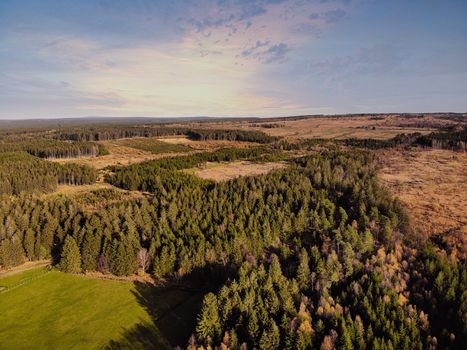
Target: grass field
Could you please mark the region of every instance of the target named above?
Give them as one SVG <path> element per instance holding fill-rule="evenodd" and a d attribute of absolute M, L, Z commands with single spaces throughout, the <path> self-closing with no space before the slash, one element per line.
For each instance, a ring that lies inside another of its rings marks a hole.
<path fill-rule="evenodd" d="M 9 291 L 0 294 L 0 349 L 104 349 L 112 341 L 116 344 L 124 344 L 126 335 L 130 332 L 135 336 L 134 330 L 141 324 L 152 324 L 153 317 L 143 303 L 135 284 L 127 282 L 102 280 L 52 271 L 40 277 Z M 12 286 L 41 274 L 45 271 L 41 268 L 22 272 L 22 273 L 0 279 L 0 286 Z M 154 326 L 151 330 L 154 345 L 159 349 L 170 348 L 164 337 L 158 333 L 158 329 Z M 186 294 L 179 298 L 186 298 Z"/>
<path fill-rule="evenodd" d="M 120 145 L 137 149 L 150 152 L 154 154 L 169 153 L 190 152 L 191 148 L 185 145 L 165 142 L 155 138 L 133 138 L 131 139 L 124 139 L 116 141 Z"/>

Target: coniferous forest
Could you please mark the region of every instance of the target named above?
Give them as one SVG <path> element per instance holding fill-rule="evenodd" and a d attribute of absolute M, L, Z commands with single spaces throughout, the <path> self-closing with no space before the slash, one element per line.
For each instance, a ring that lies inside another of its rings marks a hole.
<path fill-rule="evenodd" d="M 461 132 L 448 137 L 441 133 L 425 135 L 400 135 L 388 141 L 366 140 L 314 140 L 292 143 L 257 131 L 196 129 L 177 127 L 103 127 L 74 128 L 48 133 L 37 131 L 4 134 L 0 149 L 0 267 L 6 270 L 28 261 L 50 259 L 55 269 L 74 274 L 96 272 L 109 276 L 130 276 L 147 273 L 159 284 L 181 283 L 188 277 L 204 281 L 220 280 L 219 284 L 203 297 L 190 338 L 178 346 L 191 349 L 462 349 L 467 342 L 467 269 L 464 259 L 455 259 L 434 242 L 416 240 L 410 216 L 404 204 L 383 187 L 378 178 L 374 148 L 411 147 L 418 141 L 426 146 L 429 140 L 466 140 Z M 98 141 L 130 137 L 185 135 L 197 141 L 215 140 L 248 141 L 260 144 L 249 148 L 228 148 L 105 168 L 104 181 L 114 189 L 95 190 L 86 200 L 102 203 L 96 210 L 88 210 L 81 199 L 60 194 L 44 195 L 56 190 L 59 184 L 79 185 L 96 183 L 99 173 L 93 166 L 51 162 L 46 158 L 97 157 L 109 153 Z M 256 162 L 281 161 L 287 166 L 261 175 L 240 177 L 220 182 L 202 179 L 187 170 L 206 164 L 240 161 Z M 125 191 L 137 191 L 143 195 L 122 197 Z"/>

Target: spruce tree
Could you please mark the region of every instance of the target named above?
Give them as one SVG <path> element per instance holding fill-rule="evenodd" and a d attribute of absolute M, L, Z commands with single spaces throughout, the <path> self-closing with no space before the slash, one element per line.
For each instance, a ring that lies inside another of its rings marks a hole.
<path fill-rule="evenodd" d="M 77 244 L 75 240 L 72 236 L 67 236 L 62 250 L 60 264 L 60 269 L 65 272 L 70 273 L 79 273 L 81 270 L 81 257 L 79 249 Z"/>
<path fill-rule="evenodd" d="M 299 258 L 299 264 L 297 272 L 297 280 L 299 284 L 300 289 L 303 290 L 307 289 L 309 287 L 311 274 L 309 264 L 309 258 L 308 254 L 304 248 L 302 248 Z"/>
<path fill-rule="evenodd" d="M 215 341 L 220 337 L 221 328 L 220 319 L 218 309 L 218 302 L 216 296 L 212 293 L 208 293 L 204 298 L 202 307 L 201 312 L 198 317 L 198 323 L 196 329 L 198 336 L 202 341 L 206 341 L 210 338 Z"/>
<path fill-rule="evenodd" d="M 84 271 L 95 271 L 97 268 L 97 262 L 100 251 L 101 245 L 100 241 L 100 237 L 99 237 L 92 233 L 87 233 L 84 238 L 82 245 L 82 267 Z"/>

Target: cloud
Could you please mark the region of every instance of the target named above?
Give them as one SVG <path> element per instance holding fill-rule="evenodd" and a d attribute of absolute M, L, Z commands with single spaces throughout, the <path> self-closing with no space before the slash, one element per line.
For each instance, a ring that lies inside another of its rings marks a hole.
<path fill-rule="evenodd" d="M 246 58 L 251 57 L 263 63 L 269 64 L 274 63 L 284 63 L 287 59 L 286 55 L 290 50 L 287 44 L 285 43 L 272 44 L 268 41 L 262 42 L 258 40 L 254 46 L 250 47 L 240 53 L 241 56 Z"/>
<path fill-rule="evenodd" d="M 221 114 L 232 110 L 237 114 L 254 112 L 260 114 L 262 110 L 298 105 L 296 101 L 291 101 L 281 92 L 283 81 L 274 82 L 274 70 L 294 57 L 295 52 L 311 47 L 313 40 L 328 26 L 323 13 L 336 9 L 336 5 L 298 0 L 198 0 L 200 1 L 166 2 L 159 7 L 153 2 L 139 2 L 133 7 L 120 2 L 106 1 L 103 8 L 78 1 L 70 7 L 58 6 L 45 15 L 36 8 L 23 10 L 32 12 L 22 19 L 21 12 L 8 16 L 19 20 L 9 23 L 0 53 L 0 66 L 23 77 L 31 77 L 33 81 L 19 81 L 12 92 L 11 81 L 0 82 L 0 95 L 11 94 L 22 96 L 25 102 L 43 98 L 44 103 L 55 104 L 62 100 L 62 109 L 96 111 L 101 110 L 124 114 Z M 310 22 L 309 13 L 318 13 L 321 17 L 315 22 Z M 5 24 L 0 23 L 0 29 L 7 28 Z M 18 23 L 30 23 L 27 27 Z"/>
<path fill-rule="evenodd" d="M 309 19 L 312 20 L 314 20 L 320 18 L 320 14 L 318 13 L 313 13 L 309 15 Z"/>
<path fill-rule="evenodd" d="M 328 23 L 334 23 L 339 21 L 345 18 L 346 16 L 346 12 L 340 8 L 335 10 L 330 10 L 323 13 L 323 16 L 327 24 Z"/>
<path fill-rule="evenodd" d="M 264 53 L 263 54 L 263 58 L 262 58 L 265 63 L 284 63 L 286 60 L 286 55 L 290 50 L 287 44 L 283 43 L 279 43 L 272 46 L 268 48 L 268 50 Z"/>
<path fill-rule="evenodd" d="M 360 48 L 355 54 L 346 56 L 339 56 L 323 60 L 314 60 L 309 63 L 308 71 L 313 75 L 325 77 L 328 82 L 342 82 L 357 76 L 386 74 L 403 68 L 404 64 L 409 58 L 407 55 L 400 52 L 396 48 L 391 45 L 375 45 L 373 46 Z"/>

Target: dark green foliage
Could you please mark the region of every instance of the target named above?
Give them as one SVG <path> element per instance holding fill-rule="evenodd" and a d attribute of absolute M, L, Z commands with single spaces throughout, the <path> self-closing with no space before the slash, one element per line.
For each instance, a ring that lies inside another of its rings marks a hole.
<path fill-rule="evenodd" d="M 202 341 L 206 341 L 210 339 L 216 342 L 220 341 L 219 340 L 221 328 L 219 312 L 219 307 L 216 296 L 212 293 L 208 293 L 204 298 L 203 305 L 202 309 L 198 317 L 198 322 L 196 330 L 198 336 Z"/>
<path fill-rule="evenodd" d="M 24 151 L 34 156 L 41 158 L 66 158 L 86 156 L 98 156 L 108 154 L 108 152 L 103 145 L 92 142 L 77 142 L 37 139 L 39 140 L 30 141 L 0 142 L 0 153 Z"/>
<path fill-rule="evenodd" d="M 242 141 L 262 143 L 269 143 L 273 141 L 277 140 L 277 138 L 258 131 L 234 130 L 229 130 L 221 129 L 217 130 L 213 129 L 199 129 L 195 130 L 188 130 L 187 136 L 195 140 L 219 140 L 238 141 Z"/>
<path fill-rule="evenodd" d="M 97 175 L 97 171 L 91 167 L 69 163 L 63 165 L 46 161 L 35 157 L 23 152 L 12 152 L 10 153 L 0 153 L 0 194 L 10 194 L 17 195 L 22 192 L 33 191 L 48 192 L 54 190 L 58 184 L 72 184 L 77 185 L 95 182 Z"/>
<path fill-rule="evenodd" d="M 119 144 L 129 147 L 146 151 L 156 154 L 164 153 L 179 152 L 187 152 L 193 150 L 189 147 L 181 144 L 174 144 L 154 139 L 143 139 L 139 138 L 137 139 L 128 139 L 120 141 L 119 140 Z"/>
<path fill-rule="evenodd" d="M 107 177 L 106 181 L 116 186 L 130 190 L 134 190 L 147 191 L 157 193 L 165 193 L 177 191 L 183 187 L 189 188 L 195 186 L 206 185 L 210 182 L 201 180 L 197 177 L 192 175 L 177 171 L 180 170 L 194 167 L 206 162 L 210 162 L 233 161 L 238 159 L 253 158 L 261 156 L 266 150 L 262 148 L 249 148 L 243 149 L 231 148 L 227 148 L 212 152 L 207 152 L 199 153 L 187 156 L 182 156 L 149 161 L 121 168 L 115 168 L 113 176 Z"/>
<path fill-rule="evenodd" d="M 60 262 L 60 269 L 65 272 L 72 273 L 79 273 L 81 270 L 81 257 L 79 249 L 77 244 L 74 238 L 69 235 L 65 240 L 62 250 Z"/>
<path fill-rule="evenodd" d="M 423 135 L 417 139 L 417 144 L 427 147 L 430 147 L 444 149 L 448 149 L 458 151 L 466 151 L 467 139 L 467 127 L 462 128 L 464 129 L 458 130 L 449 130 L 442 132 L 434 132 L 427 135 Z"/>
<path fill-rule="evenodd" d="M 136 248 L 128 239 L 122 240 L 124 241 L 114 240 L 112 241 L 110 251 L 110 269 L 112 273 L 118 276 L 126 276 L 132 274 L 136 272 L 137 265 L 136 256 L 137 253 Z"/>
<path fill-rule="evenodd" d="M 101 239 L 98 232 L 94 233 L 93 234 L 92 230 L 88 230 L 83 240 L 81 249 L 82 261 L 82 269 L 85 271 L 96 271 L 97 269 L 98 255 L 99 257 L 101 246 Z"/>
<path fill-rule="evenodd" d="M 224 129 L 220 130 L 210 129 L 194 129 L 183 127 L 167 127 L 163 126 L 159 127 L 127 126 L 114 126 L 110 127 L 100 126 L 95 127 L 79 128 L 71 128 L 62 130 L 53 135 L 58 139 L 63 140 L 86 141 L 94 141 L 138 137 L 150 137 L 180 135 L 185 135 L 195 140 L 218 140 L 241 141 L 247 141 L 261 143 L 268 143 L 278 139 L 258 131 L 236 130 L 230 130 Z"/>
<path fill-rule="evenodd" d="M 17 237 L 11 237 L 0 241 L 0 267 L 4 268 L 8 268 L 13 267 L 19 265 L 24 262 L 24 251 L 21 243 Z"/>
<path fill-rule="evenodd" d="M 434 248 L 428 245 L 424 247 L 420 256 L 415 263 L 413 271 L 414 277 L 412 280 L 413 302 L 427 314 L 430 315 L 431 334 L 436 335 L 440 348 L 456 348 L 461 349 L 463 344 L 467 343 L 467 269 L 465 261 L 449 261 L 444 253 L 436 252 Z"/>
<path fill-rule="evenodd" d="M 341 141 L 344 145 L 354 147 L 369 149 L 374 149 L 389 148 L 399 146 L 407 146 L 417 142 L 422 135 L 423 134 L 417 133 L 410 134 L 400 134 L 390 139 L 386 140 L 380 140 L 368 138 L 366 139 L 358 139 L 354 138 L 346 139 Z"/>

